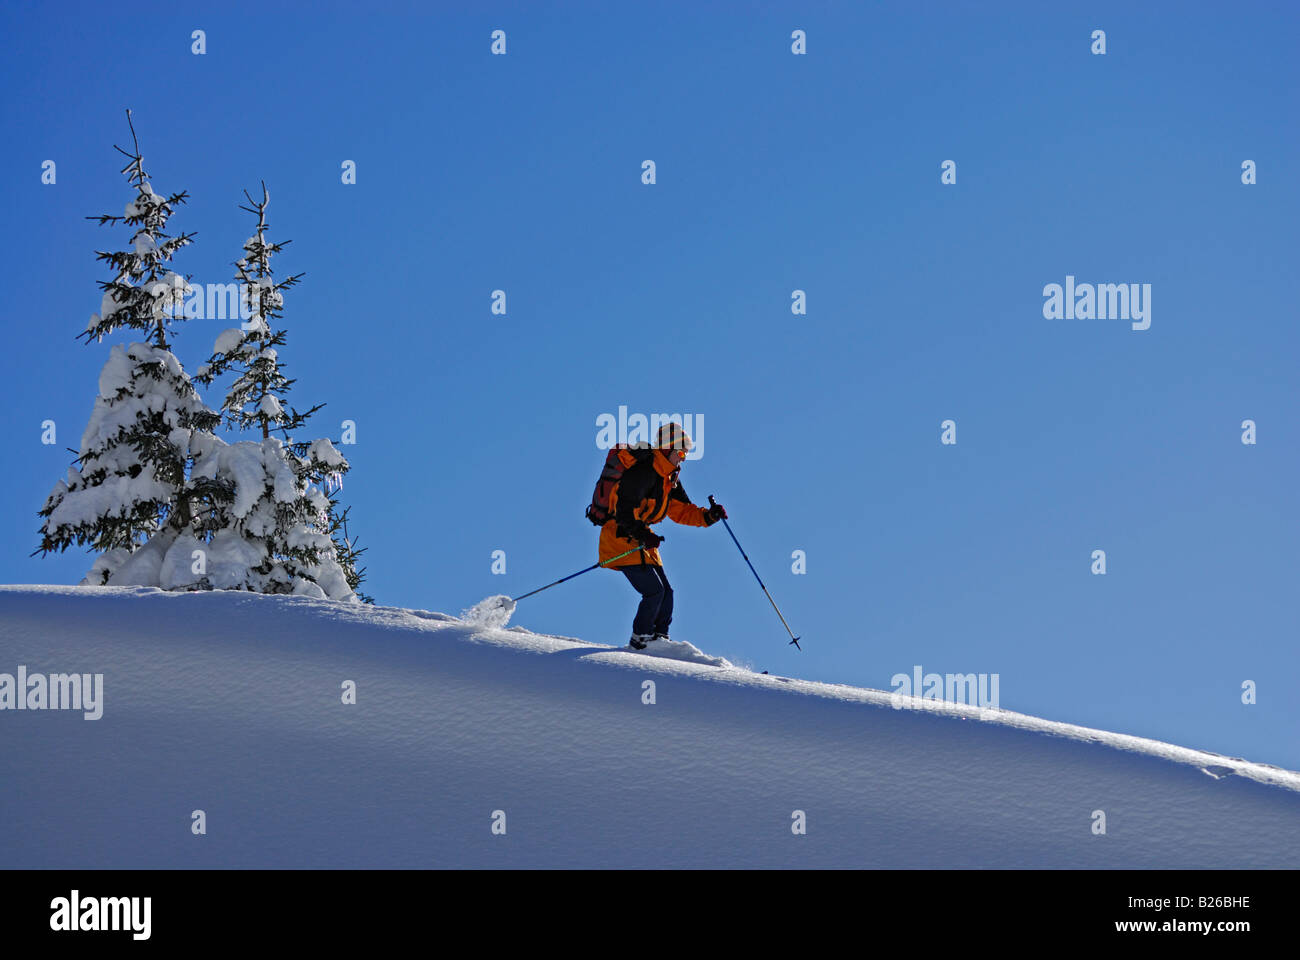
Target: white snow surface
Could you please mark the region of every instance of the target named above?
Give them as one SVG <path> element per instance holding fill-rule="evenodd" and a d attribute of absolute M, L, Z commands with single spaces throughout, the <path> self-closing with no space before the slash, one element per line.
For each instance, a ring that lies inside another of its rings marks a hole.
<path fill-rule="evenodd" d="M 890 692 L 762 675 L 731 665 L 717 667 L 421 611 L 236 592 L 168 593 L 154 588 L 0 586 L 0 673 L 103 673 L 103 717 L 86 721 L 81 711 L 0 710 L 0 863 L 10 868 L 287 867 L 1294 867 L 1300 863 L 1300 773 L 1178 746 L 1000 711 L 949 705 L 896 711 Z M 191 834 L 191 813 L 205 811 L 207 835 Z M 796 809 L 807 815 L 807 835 L 790 831 Z M 1106 812 L 1106 835 L 1091 832 L 1095 810 Z M 504 811 L 507 833 L 492 834 L 493 811 Z M 340 700 L 348 681 L 356 684 L 356 704 Z"/>
<path fill-rule="evenodd" d="M 669 640 L 650 641 L 639 653 L 646 656 L 705 664 L 716 667 L 734 667 L 726 658 L 709 656 L 689 642 Z"/>

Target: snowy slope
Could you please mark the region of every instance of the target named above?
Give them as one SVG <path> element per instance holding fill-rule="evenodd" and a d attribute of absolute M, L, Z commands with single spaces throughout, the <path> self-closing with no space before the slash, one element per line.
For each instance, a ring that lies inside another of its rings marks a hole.
<path fill-rule="evenodd" d="M 0 867 L 712 866 L 965 867 L 994 866 L 1300 866 L 1300 774 L 1150 741 L 977 708 L 894 710 L 889 693 L 756 675 L 739 668 L 679 662 L 508 628 L 474 626 L 441 614 L 229 592 L 173 594 L 147 588 L 0 587 L 0 671 L 104 673 L 104 713 L 97 721 L 72 711 L 0 711 Z M 207 835 L 191 834 L 191 811 L 206 813 Z M 794 810 L 806 812 L 807 835 L 791 833 Z M 1105 810 L 1107 834 L 1092 834 L 1094 810 Z M 346 679 L 357 684 L 357 704 L 340 702 Z M 506 835 L 492 834 L 493 811 L 505 813 Z M 645 680 L 656 682 L 656 704 L 641 702 Z"/>

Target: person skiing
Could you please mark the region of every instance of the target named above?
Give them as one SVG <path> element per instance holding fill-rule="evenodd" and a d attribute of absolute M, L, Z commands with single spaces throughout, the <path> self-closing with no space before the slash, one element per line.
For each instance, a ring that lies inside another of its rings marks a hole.
<path fill-rule="evenodd" d="M 666 517 L 681 525 L 707 527 L 728 516 L 723 506 L 715 503 L 707 509 L 691 502 L 679 480 L 680 467 L 693 443 L 680 424 L 671 421 L 660 427 L 655 445 L 624 471 L 609 498 L 610 518 L 601 527 L 599 550 L 601 564 L 621 571 L 641 597 L 632 627 L 631 647 L 643 650 L 650 641 L 667 639 L 673 611 L 673 590 L 664 572 L 658 546 L 665 540 L 649 528 Z"/>

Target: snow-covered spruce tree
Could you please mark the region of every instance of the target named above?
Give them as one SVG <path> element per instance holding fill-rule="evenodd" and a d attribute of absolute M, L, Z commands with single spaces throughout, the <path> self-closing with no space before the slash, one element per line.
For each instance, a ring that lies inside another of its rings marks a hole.
<path fill-rule="evenodd" d="M 337 495 L 341 492 L 341 485 L 331 492 L 329 514 L 331 538 L 334 544 L 337 559 L 344 572 L 350 586 L 362 602 L 374 604 L 374 598 L 358 589 L 366 579 L 366 567 L 359 565 L 360 556 L 369 548 L 357 546 L 358 540 L 350 535 L 347 525 L 350 506 L 338 509 Z"/>
<path fill-rule="evenodd" d="M 203 478 L 191 480 L 188 473 L 191 444 L 204 447 L 220 417 L 202 402 L 170 346 L 167 333 L 190 286 L 169 267 L 174 253 L 192 242 L 193 233 L 168 234 L 168 219 L 188 195 L 183 191 L 165 197 L 155 193 L 145 171 L 129 110 L 133 152 L 115 148 L 129 159 L 123 171 L 136 193 L 121 215 L 91 216 L 103 225 L 123 224 L 132 230 L 129 250 L 96 253 L 112 270 L 113 279 L 99 282 L 103 292 L 101 308 L 79 336 L 97 342 L 121 329 L 138 331 L 144 341 L 114 346 L 99 378 L 98 393 L 73 466 L 51 492 L 39 514 L 44 520 L 38 553 L 61 552 L 75 542 L 100 554 L 82 584 L 102 584 L 118 573 L 120 582 L 156 584 L 162 557 L 173 539 L 186 530 L 202 530 L 214 502 L 226 494 L 220 485 Z"/>
<path fill-rule="evenodd" d="M 245 193 L 250 206 L 240 206 L 257 217 L 256 233 L 244 244 L 244 256 L 237 261 L 237 278 L 248 317 L 240 328 L 225 330 L 217 339 L 212 357 L 195 378 L 206 385 L 225 373 L 235 374 L 220 409 L 231 429 L 260 433 L 261 440 L 221 444 L 196 463 L 193 474 L 232 484 L 235 497 L 219 509 L 219 528 L 212 538 L 206 575 L 213 586 L 271 593 L 287 593 L 356 601 L 354 589 L 359 583 L 351 544 L 335 535 L 334 501 L 325 490 L 350 468 L 329 439 L 295 442 L 292 437 L 322 405 L 301 412 L 286 403 L 293 381 L 284 374 L 278 351 L 286 343 L 287 331 L 274 329 L 281 317 L 284 290 L 298 283 L 301 273 L 275 281 L 270 261 L 287 243 L 268 243 L 266 213 L 269 197 L 264 183 L 260 203 Z"/>

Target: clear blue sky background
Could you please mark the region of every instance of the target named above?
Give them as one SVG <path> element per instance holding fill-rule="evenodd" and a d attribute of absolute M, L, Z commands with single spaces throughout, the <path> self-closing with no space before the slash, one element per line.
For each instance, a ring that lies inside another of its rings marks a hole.
<path fill-rule="evenodd" d="M 193 194 L 172 225 L 199 235 L 176 263 L 197 282 L 226 281 L 251 222 L 236 209 L 243 189 L 268 181 L 273 239 L 293 239 L 277 267 L 307 276 L 286 298 L 287 361 L 301 405 L 325 401 L 316 429 L 337 439 L 343 418 L 359 425 L 346 489 L 379 603 L 458 612 L 488 594 L 524 592 L 594 561 L 596 532 L 581 515 L 600 464 L 595 418 L 618 409 L 703 415 L 705 453 L 682 476 L 695 499 L 714 493 L 806 648 L 796 652 L 723 529 L 662 528 L 679 607 L 673 636 L 771 672 L 889 689 L 891 675 L 912 670 L 1000 673 L 1003 707 L 1300 768 L 1296 450 L 1297 9 L 1294 4 L 400 4 L 107 6 L 8 3 L 1 12 L 6 286 L 0 582 L 77 582 L 89 557 L 32 558 L 39 507 L 78 443 L 109 346 L 74 341 L 100 300 L 93 250 L 123 247 L 126 233 L 82 218 L 120 210 L 130 197 L 113 144 L 128 142 L 123 108 L 132 107 L 154 187 Z M 600 570 L 522 603 L 513 621 L 539 631 L 624 643 L 636 598 L 620 576 Z M 1041 289 L 1065 278 L 1153 284 L 1153 323 L 1144 333 L 1119 320 L 1044 320 Z M 175 351 L 193 371 L 227 323 L 196 320 L 180 328 Z M 508 55 L 490 56 L 489 33 L 507 30 Z M 42 420 L 56 420 L 60 444 L 40 445 Z M 488 312 L 493 289 L 507 291 L 508 316 Z M 808 55 L 790 54 L 792 29 L 807 30 Z M 958 422 L 958 445 L 939 444 L 943 419 Z M 1240 443 L 1242 419 L 1258 421 L 1258 445 Z M 808 316 L 790 314 L 793 289 L 807 290 Z M 958 185 L 940 185 L 940 163 L 957 161 Z M 1244 159 L 1257 161 L 1259 184 L 1240 184 Z M 191 30 L 207 30 L 207 54 L 191 54 Z M 1258 683 L 1258 705 L 1240 704 L 1242 681 Z M 1108 54 L 1089 54 L 1095 28 L 1107 31 Z M 657 161 L 658 184 L 639 182 L 644 159 Z M 490 574 L 494 549 L 507 551 L 507 575 Z M 1110 572 L 1092 576 L 1090 552 L 1101 548 Z M 357 162 L 357 185 L 340 184 L 342 161 Z M 57 185 L 40 184 L 45 159 L 57 161 Z M 807 551 L 807 575 L 791 573 L 793 550 Z"/>

